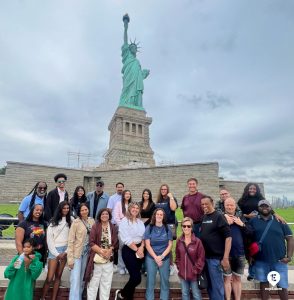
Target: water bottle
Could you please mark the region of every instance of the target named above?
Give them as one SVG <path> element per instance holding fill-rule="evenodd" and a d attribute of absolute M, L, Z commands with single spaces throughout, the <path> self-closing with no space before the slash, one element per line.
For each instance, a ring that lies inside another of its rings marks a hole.
<path fill-rule="evenodd" d="M 16 269 L 20 269 L 23 261 L 24 261 L 24 253 L 22 253 L 18 258 L 16 261 L 16 263 L 14 267 Z"/>

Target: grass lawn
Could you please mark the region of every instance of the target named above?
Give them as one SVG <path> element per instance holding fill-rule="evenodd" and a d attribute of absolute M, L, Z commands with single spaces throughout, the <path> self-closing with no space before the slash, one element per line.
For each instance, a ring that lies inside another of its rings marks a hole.
<path fill-rule="evenodd" d="M 17 214 L 19 205 L 15 204 L 0 204 L 0 214 L 6 213 L 12 215 L 14 218 Z M 14 228 L 12 224 L 9 228 L 3 231 L 3 237 L 7 237 L 12 238 L 14 237 Z"/>
<path fill-rule="evenodd" d="M 3 213 L 11 214 L 12 216 L 16 216 L 16 213 L 17 215 L 19 205 L 15 204 L 0 204 L 0 211 L 1 215 Z"/>

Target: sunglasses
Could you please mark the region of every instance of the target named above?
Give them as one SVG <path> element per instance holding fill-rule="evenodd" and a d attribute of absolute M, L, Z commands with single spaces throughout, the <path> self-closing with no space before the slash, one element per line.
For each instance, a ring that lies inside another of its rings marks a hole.
<path fill-rule="evenodd" d="M 99 183 L 95 185 L 98 187 L 102 187 L 104 185 L 100 183 Z"/>
<path fill-rule="evenodd" d="M 37 189 L 42 190 L 46 190 L 48 188 L 46 187 L 37 187 Z"/>
<path fill-rule="evenodd" d="M 189 225 L 182 225 L 182 228 L 191 228 L 193 226 Z"/>
<path fill-rule="evenodd" d="M 57 183 L 65 183 L 67 181 L 63 180 L 58 180 Z"/>

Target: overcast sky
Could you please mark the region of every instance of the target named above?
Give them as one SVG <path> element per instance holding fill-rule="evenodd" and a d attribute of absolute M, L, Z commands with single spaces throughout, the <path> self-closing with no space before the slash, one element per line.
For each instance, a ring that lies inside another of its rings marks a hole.
<path fill-rule="evenodd" d="M 0 1 L 0 167 L 8 160 L 63 166 L 68 166 L 68 151 L 94 154 L 97 158 L 90 163 L 99 164 L 102 156 L 108 148 L 109 134 L 107 127 L 118 105 L 122 85 L 120 48 L 123 41 L 123 28 L 122 15 L 127 12 L 130 16 L 129 37 L 140 41 L 141 51 L 138 55 L 142 68 L 150 69 L 150 75 L 144 82 L 143 106 L 153 122 L 150 128 L 151 142 L 157 163 L 189 163 L 219 161 L 220 175 L 228 179 L 256 181 L 264 182 L 267 196 L 287 196 L 294 200 L 294 103 L 294 1 L 290 0 L 226 0 L 135 1 L 51 1 Z M 78 162 L 71 160 L 70 165 L 75 166 Z"/>

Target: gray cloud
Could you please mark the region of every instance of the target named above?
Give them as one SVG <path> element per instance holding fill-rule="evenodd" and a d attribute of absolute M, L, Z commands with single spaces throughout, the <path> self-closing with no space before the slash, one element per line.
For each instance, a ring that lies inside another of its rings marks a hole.
<path fill-rule="evenodd" d="M 219 95 L 211 91 L 207 91 L 203 96 L 197 95 L 193 95 L 189 96 L 182 94 L 180 94 L 177 96 L 179 100 L 185 101 L 187 103 L 191 104 L 196 107 L 198 108 L 211 109 L 215 109 L 226 106 L 230 106 L 232 105 L 231 101 L 228 97 L 221 95 Z"/>

